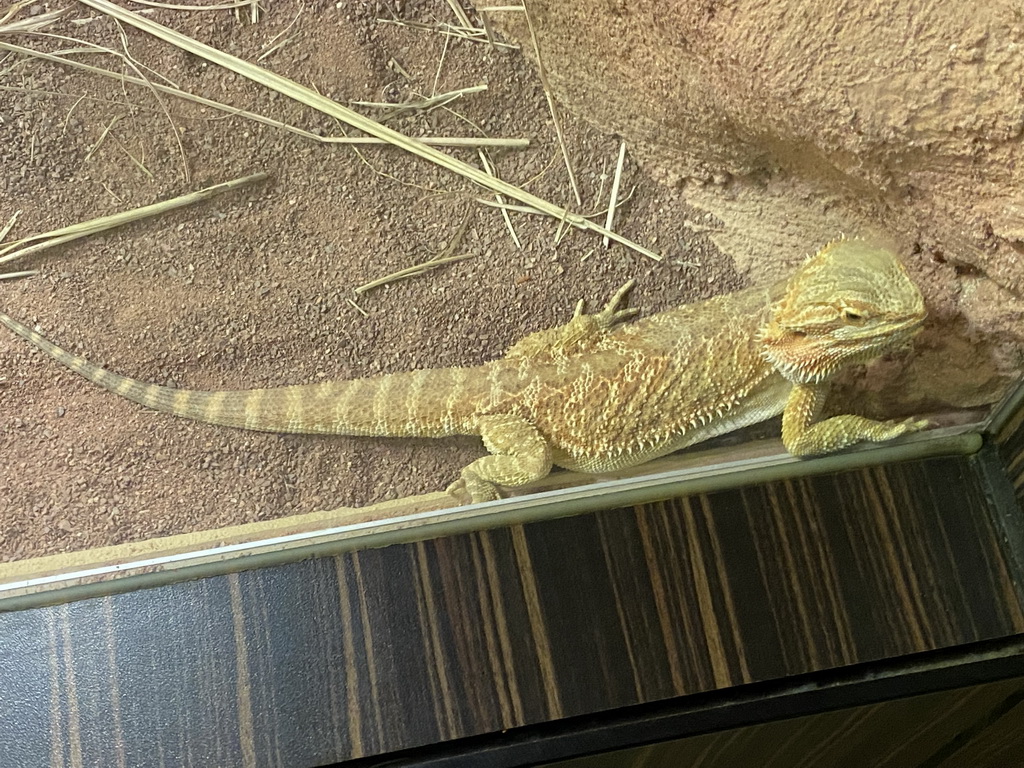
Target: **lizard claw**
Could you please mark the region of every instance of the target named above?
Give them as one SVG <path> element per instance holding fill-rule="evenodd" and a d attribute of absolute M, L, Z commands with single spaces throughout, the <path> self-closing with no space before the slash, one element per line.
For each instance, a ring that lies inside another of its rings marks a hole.
<path fill-rule="evenodd" d="M 904 426 L 904 430 L 903 434 L 906 434 L 921 431 L 933 425 L 929 420 L 916 418 L 911 417 L 900 423 Z"/>
<path fill-rule="evenodd" d="M 628 298 L 636 283 L 636 279 L 630 279 L 615 293 L 602 310 L 596 317 L 601 327 L 606 330 L 639 314 L 639 309 L 628 307 Z"/>

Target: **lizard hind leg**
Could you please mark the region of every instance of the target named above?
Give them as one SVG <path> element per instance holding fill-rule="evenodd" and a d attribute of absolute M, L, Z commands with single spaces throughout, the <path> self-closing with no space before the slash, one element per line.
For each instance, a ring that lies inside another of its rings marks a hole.
<path fill-rule="evenodd" d="M 630 279 L 622 286 L 618 290 L 607 303 L 600 313 L 595 316 L 602 330 L 607 330 L 636 316 L 640 310 L 628 307 L 628 299 L 636 283 L 635 279 Z M 577 315 L 582 313 L 582 308 L 578 308 Z"/>
<path fill-rule="evenodd" d="M 628 301 L 629 297 L 636 283 L 635 279 L 631 279 L 621 286 L 600 312 L 592 315 L 584 315 L 585 301 L 581 299 L 576 306 L 572 319 L 564 328 L 568 331 L 574 323 L 584 326 L 586 330 L 583 335 L 590 336 L 609 331 L 617 325 L 623 323 L 639 314 L 639 309 L 628 307 Z"/>
<path fill-rule="evenodd" d="M 476 503 L 500 498 L 499 486 L 520 486 L 544 477 L 549 473 L 552 465 L 551 447 L 535 427 L 522 418 L 508 414 L 481 417 L 478 426 L 485 446 L 492 454 L 476 460 L 462 470 L 461 478 L 447 488 L 447 492 L 461 502 Z"/>
<path fill-rule="evenodd" d="M 609 331 L 639 314 L 639 310 L 628 306 L 629 295 L 635 285 L 635 280 L 631 279 L 618 290 L 598 314 L 585 314 L 585 303 L 582 299 L 577 303 L 573 316 L 567 323 L 557 327 L 536 332 L 525 337 L 512 346 L 506 354 L 506 358 L 522 358 L 541 359 L 582 353 L 605 336 Z"/>

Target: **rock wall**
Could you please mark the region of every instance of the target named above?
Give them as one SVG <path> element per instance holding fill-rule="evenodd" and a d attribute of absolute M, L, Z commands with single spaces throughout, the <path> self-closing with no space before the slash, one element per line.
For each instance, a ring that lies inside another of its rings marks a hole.
<path fill-rule="evenodd" d="M 527 0 L 549 81 L 560 103 L 607 130 L 623 135 L 632 153 L 662 182 L 683 185 L 689 201 L 721 219 L 713 241 L 756 281 L 782 276 L 808 252 L 842 231 L 883 241 L 902 253 L 927 297 L 931 316 L 912 367 L 879 386 L 878 400 L 915 408 L 976 405 L 993 401 L 1024 364 L 1024 5 L 999 0 L 966 5 L 958 0 L 912 0 L 886 4 L 863 0 L 823 0 L 813 4 L 767 0 L 605 0 L 598 2 Z M 532 59 L 534 53 L 522 13 L 491 14 Z"/>

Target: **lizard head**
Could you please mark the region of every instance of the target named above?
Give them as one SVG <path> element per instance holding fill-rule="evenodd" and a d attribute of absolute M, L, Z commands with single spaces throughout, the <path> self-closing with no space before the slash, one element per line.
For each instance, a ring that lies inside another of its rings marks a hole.
<path fill-rule="evenodd" d="M 808 260 L 786 284 L 782 297 L 772 305 L 770 319 L 761 332 L 764 354 L 787 379 L 801 384 L 825 381 L 846 364 L 865 361 L 905 343 L 919 330 L 926 316 L 922 295 L 896 256 L 888 251 L 855 239 L 841 239 L 828 244 Z"/>

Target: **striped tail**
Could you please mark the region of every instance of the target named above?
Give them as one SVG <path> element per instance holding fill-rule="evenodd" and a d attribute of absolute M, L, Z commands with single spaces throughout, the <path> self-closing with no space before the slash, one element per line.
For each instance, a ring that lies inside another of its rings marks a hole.
<path fill-rule="evenodd" d="M 473 416 L 480 403 L 489 399 L 487 368 L 454 368 L 421 370 L 364 379 L 249 390 L 203 391 L 171 388 L 135 380 L 109 371 L 63 349 L 36 332 L 0 312 L 0 322 L 50 356 L 101 387 L 147 407 L 202 422 L 268 432 L 394 436 L 437 437 L 456 434 L 475 434 Z"/>

